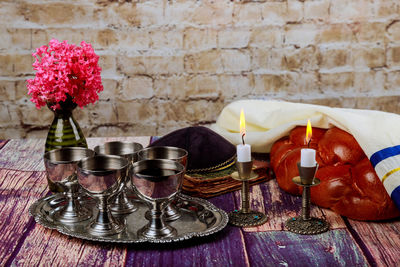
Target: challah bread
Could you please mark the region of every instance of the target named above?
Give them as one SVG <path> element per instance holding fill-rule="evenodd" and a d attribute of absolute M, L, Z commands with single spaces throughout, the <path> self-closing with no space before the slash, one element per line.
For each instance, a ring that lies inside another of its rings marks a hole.
<path fill-rule="evenodd" d="M 359 220 L 382 220 L 397 217 L 400 213 L 384 188 L 370 162 L 352 135 L 336 127 L 326 130 L 313 127 L 313 133 L 309 148 L 317 149 L 316 160 L 320 166 L 315 176 L 321 180 L 320 186 L 311 187 L 311 201 L 321 207 L 329 208 L 338 213 L 349 218 Z M 271 165 L 275 173 L 279 186 L 288 193 L 300 195 L 303 189 L 292 182 L 292 178 L 299 175 L 297 165 L 300 160 L 300 150 L 307 147 L 305 138 L 306 128 L 299 126 L 292 130 L 289 136 L 276 141 L 271 150 Z"/>

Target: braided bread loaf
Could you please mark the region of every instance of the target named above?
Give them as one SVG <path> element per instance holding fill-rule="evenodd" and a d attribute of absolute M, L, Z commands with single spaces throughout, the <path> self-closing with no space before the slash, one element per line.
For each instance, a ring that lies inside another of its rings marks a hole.
<path fill-rule="evenodd" d="M 358 220 L 382 220 L 397 217 L 400 213 L 384 188 L 370 162 L 352 135 L 335 127 L 327 130 L 314 127 L 310 148 L 317 149 L 316 158 L 319 168 L 315 176 L 321 180 L 320 186 L 311 187 L 311 201 L 321 207 L 329 208 L 343 216 Z M 299 126 L 292 130 L 289 136 L 276 141 L 271 150 L 271 165 L 275 173 L 279 186 L 288 193 L 299 195 L 303 189 L 292 182 L 292 178 L 299 175 L 297 165 L 300 160 L 300 149 L 306 147 L 305 134 L 307 129 Z"/>

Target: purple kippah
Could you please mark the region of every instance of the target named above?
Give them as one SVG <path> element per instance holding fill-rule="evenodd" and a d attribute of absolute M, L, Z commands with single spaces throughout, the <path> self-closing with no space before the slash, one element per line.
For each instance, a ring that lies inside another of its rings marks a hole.
<path fill-rule="evenodd" d="M 172 146 L 182 148 L 188 151 L 188 159 L 187 172 L 195 173 L 204 172 L 208 172 L 220 170 L 232 165 L 234 163 L 236 156 L 236 149 L 234 145 L 218 134 L 208 128 L 200 126 L 190 127 L 177 130 L 170 133 L 153 142 L 150 146 Z"/>

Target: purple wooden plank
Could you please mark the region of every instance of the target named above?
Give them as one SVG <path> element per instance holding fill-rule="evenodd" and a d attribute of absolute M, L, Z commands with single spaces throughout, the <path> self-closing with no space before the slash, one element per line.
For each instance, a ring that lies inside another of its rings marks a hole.
<path fill-rule="evenodd" d="M 348 231 L 344 229 L 337 229 L 318 235 L 312 235 L 308 236 L 295 234 L 288 232 L 278 231 L 274 231 L 258 233 L 251 233 L 249 232 L 244 234 L 249 261 L 251 266 L 369 266 L 368 262 Z"/>
<path fill-rule="evenodd" d="M 44 195 L 47 191 L 47 185 L 44 173 L 32 172 L 23 172 L 8 170 L 0 170 L 0 176 L 3 180 L 0 180 L 0 267 L 11 261 L 20 248 L 21 245 L 29 234 L 34 222 L 28 212 L 30 205 L 37 199 Z"/>
<path fill-rule="evenodd" d="M 242 234 L 239 228 L 229 226 L 215 235 L 200 239 L 195 239 L 188 241 L 174 244 L 156 245 L 152 245 L 131 246 L 128 250 L 126 266 L 152 266 L 156 267 L 161 266 L 197 266 L 201 267 L 206 266 L 244 266 L 248 265 L 245 250 L 242 239 Z"/>
<path fill-rule="evenodd" d="M 371 263 L 380 266 L 400 266 L 400 223 L 399 219 L 379 222 L 365 222 L 348 219 L 349 228 L 355 238 L 359 243 L 364 252 L 369 258 Z"/>
<path fill-rule="evenodd" d="M 42 160 L 43 155 L 44 151 L 44 147 L 45 139 L 20 139 L 18 140 L 10 140 L 7 145 L 2 148 L 0 156 L 0 168 L 16 170 L 25 171 L 44 171 L 44 166 Z"/>
<path fill-rule="evenodd" d="M 128 266 L 219 266 L 245 266 L 248 264 L 243 241 L 243 236 L 240 228 L 228 226 L 219 233 L 205 238 L 199 238 L 179 243 L 160 245 L 148 245 L 132 246 L 128 249 L 127 260 L 126 262 Z M 208 199 L 215 205 L 224 210 L 229 211 L 234 209 L 234 201 L 232 193 L 223 195 Z"/>

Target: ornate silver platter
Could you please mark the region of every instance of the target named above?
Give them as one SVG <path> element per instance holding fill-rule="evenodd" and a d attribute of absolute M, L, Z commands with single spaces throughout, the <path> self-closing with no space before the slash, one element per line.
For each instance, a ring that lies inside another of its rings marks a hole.
<path fill-rule="evenodd" d="M 62 194 L 55 194 L 40 199 L 33 203 L 29 210 L 30 214 L 34 217 L 35 221 L 46 228 L 54 229 L 66 235 L 82 239 L 105 242 L 122 243 L 140 243 L 144 242 L 159 243 L 177 242 L 197 237 L 207 236 L 215 233 L 223 229 L 228 224 L 228 217 L 226 212 L 216 207 L 206 200 L 187 196 L 181 194 L 176 204 L 181 213 L 181 217 L 175 221 L 168 223 L 172 226 L 177 229 L 177 236 L 168 238 L 152 239 L 142 238 L 138 237 L 137 231 L 148 223 L 145 214 L 148 209 L 145 204 L 134 198 L 134 196 L 129 196 L 138 208 L 135 212 L 125 215 L 114 215 L 116 219 L 121 221 L 126 225 L 125 229 L 122 233 L 109 236 L 95 236 L 88 233 L 87 228 L 92 219 L 73 224 L 64 224 L 54 219 L 53 214 L 64 205 L 65 199 Z M 83 196 L 80 200 L 82 205 L 92 210 L 94 215 L 97 211 L 95 205 L 95 201 L 89 197 Z"/>

